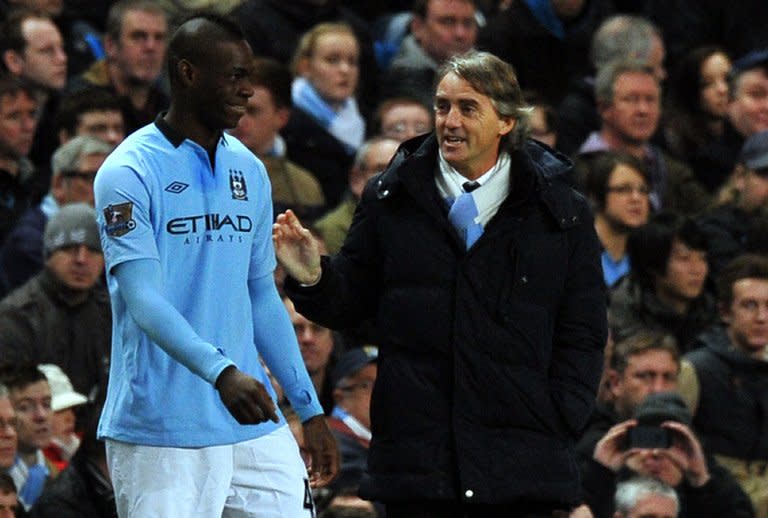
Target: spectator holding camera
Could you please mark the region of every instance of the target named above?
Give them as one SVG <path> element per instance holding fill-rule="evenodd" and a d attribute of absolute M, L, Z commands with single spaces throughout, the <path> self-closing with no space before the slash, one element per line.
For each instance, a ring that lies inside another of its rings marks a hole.
<path fill-rule="evenodd" d="M 692 417 L 681 396 L 674 392 L 659 392 L 648 395 L 637 408 L 634 417 L 612 427 L 597 443 L 591 461 L 585 465 L 582 473 L 583 497 L 597 517 L 612 516 L 617 483 L 639 475 L 661 481 L 675 489 L 679 502 L 679 517 L 716 518 L 725 517 L 754 517 L 754 512 L 750 500 L 727 470 L 706 455 L 699 440 L 690 428 Z"/>
<path fill-rule="evenodd" d="M 681 396 L 675 392 L 658 392 L 647 396 L 637 408 L 633 418 L 622 422 L 611 428 L 597 443 L 590 463 L 584 465 L 582 483 L 585 500 L 596 516 L 611 516 L 614 510 L 612 500 L 619 482 L 638 475 L 659 480 L 674 488 L 680 504 L 678 517 L 717 518 L 724 517 L 754 517 L 751 501 L 727 470 L 706 454 L 691 428 L 691 414 Z"/>

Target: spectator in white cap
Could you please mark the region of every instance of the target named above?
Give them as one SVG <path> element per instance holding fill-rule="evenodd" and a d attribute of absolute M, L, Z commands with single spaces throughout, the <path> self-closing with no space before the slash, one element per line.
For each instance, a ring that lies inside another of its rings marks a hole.
<path fill-rule="evenodd" d="M 88 402 L 88 397 L 75 391 L 69 379 L 59 366 L 54 364 L 43 364 L 37 367 L 44 373 L 51 389 L 51 410 L 53 411 L 51 444 L 43 450 L 46 456 L 62 472 L 80 445 L 80 438 L 76 431 L 77 420 L 74 408 Z"/>
<path fill-rule="evenodd" d="M 105 387 L 111 336 L 111 309 L 106 291 L 100 281 L 104 266 L 94 209 L 86 204 L 70 204 L 63 207 L 49 220 L 44 236 L 45 269 L 11 293 L 0 304 L 0 357 L 11 363 L 57 364 L 69 378 L 75 390 L 90 397 Z"/>

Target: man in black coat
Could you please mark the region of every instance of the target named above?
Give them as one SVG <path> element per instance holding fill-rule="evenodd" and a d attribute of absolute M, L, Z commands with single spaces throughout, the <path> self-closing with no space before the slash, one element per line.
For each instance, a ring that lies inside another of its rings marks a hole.
<path fill-rule="evenodd" d="M 279 260 L 290 275 L 285 288 L 303 314 L 330 327 L 344 327 L 371 316 L 376 322 L 380 353 L 371 409 L 372 437 L 367 471 L 361 483 L 361 496 L 386 503 L 388 517 L 501 516 L 549 516 L 554 509 L 570 510 L 579 500 L 579 485 L 573 445 L 594 404 L 606 338 L 605 298 L 599 257 L 600 249 L 587 203 L 561 180 L 571 163 L 550 149 L 526 139 L 528 114 L 512 67 L 492 55 L 480 52 L 453 57 L 440 69 L 435 97 L 436 133 L 404 142 L 387 169 L 367 185 L 342 251 L 332 258 L 320 257 L 316 242 L 290 211 L 279 216 L 272 232 Z"/>

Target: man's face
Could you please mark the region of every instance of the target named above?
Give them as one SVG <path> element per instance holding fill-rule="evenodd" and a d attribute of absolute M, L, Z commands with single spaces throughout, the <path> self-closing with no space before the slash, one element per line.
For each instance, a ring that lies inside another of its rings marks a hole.
<path fill-rule="evenodd" d="M 681 469 L 673 463 L 669 457 L 651 449 L 642 449 L 638 453 L 634 454 L 627 459 L 626 465 L 641 476 L 657 479 L 672 487 L 676 487 L 683 481 L 683 474 Z"/>
<path fill-rule="evenodd" d="M 667 74 L 664 64 L 666 55 L 665 54 L 665 49 L 663 41 L 660 37 L 654 35 L 646 61 L 649 66 L 653 68 L 654 75 L 660 85 L 666 78 Z"/>
<path fill-rule="evenodd" d="M 36 117 L 38 105 L 37 101 L 25 92 L 21 91 L 15 94 L 8 94 L 0 97 L 0 156 L 16 160 L 23 157 L 27 156 L 31 148 L 37 123 Z"/>
<path fill-rule="evenodd" d="M 10 399 L 7 397 L 0 397 L 0 472 L 9 468 L 14 464 L 17 450 L 17 434 L 16 430 L 17 424 L 17 418 Z"/>
<path fill-rule="evenodd" d="M 112 41 L 107 37 L 106 48 L 108 56 L 116 65 L 124 79 L 130 83 L 137 84 L 149 84 L 155 81 L 161 74 L 166 50 L 167 20 L 162 14 L 137 10 L 129 10 L 124 13 L 121 31 L 118 41 Z"/>
<path fill-rule="evenodd" d="M 20 75 L 25 78 L 35 83 L 51 90 L 61 90 L 66 85 L 67 75 L 67 57 L 63 47 L 63 39 L 58 29 L 52 21 L 42 18 L 27 18 L 22 24 L 22 31 L 26 44 L 22 57 L 23 64 Z"/>
<path fill-rule="evenodd" d="M 340 103 L 354 95 L 359 79 L 359 53 L 357 40 L 352 34 L 345 32 L 329 32 L 318 37 L 311 55 L 303 61 L 300 67 L 301 73 L 313 86 L 321 97 L 331 103 Z"/>
<path fill-rule="evenodd" d="M 366 366 L 356 373 L 342 380 L 336 388 L 336 399 L 339 406 L 366 427 L 370 429 L 370 406 L 372 390 L 377 376 L 377 365 L 374 363 Z"/>
<path fill-rule="evenodd" d="M 604 216 L 614 228 L 627 229 L 639 227 L 647 222 L 650 210 L 650 206 L 647 183 L 644 177 L 636 170 L 625 164 L 618 164 L 609 176 L 605 199 Z"/>
<path fill-rule="evenodd" d="M 639 404 L 651 393 L 663 392 L 676 390 L 679 365 L 668 351 L 656 349 L 651 349 L 629 357 L 626 367 L 622 373 L 611 370 L 609 374 L 609 389 L 613 398 L 616 411 L 623 418 L 630 418 Z"/>
<path fill-rule="evenodd" d="M 601 116 L 604 130 L 610 132 L 615 138 L 630 145 L 642 145 L 647 143 L 657 129 L 660 113 L 660 90 L 656 81 L 653 76 L 640 72 L 627 72 L 620 75 L 615 81 L 613 100 L 601 108 Z"/>
<path fill-rule="evenodd" d="M 666 271 L 663 275 L 656 275 L 654 282 L 657 295 L 662 299 L 689 302 L 700 296 L 703 290 L 708 271 L 707 255 L 705 251 L 693 249 L 677 239 L 672 243 Z"/>
<path fill-rule="evenodd" d="M 100 139 L 116 147 L 125 137 L 125 127 L 122 113 L 118 110 L 107 110 L 105 111 L 92 111 L 81 114 L 78 120 L 75 136 L 92 136 Z"/>
<path fill-rule="evenodd" d="M 202 123 L 212 131 L 235 128 L 241 118 L 246 112 L 249 98 L 253 95 L 254 89 L 250 76 L 252 68 L 253 55 L 246 41 L 221 41 L 214 44 L 210 53 L 202 58 L 200 63 L 193 64 L 194 76 L 191 95 L 198 100 L 198 115 Z"/>
<path fill-rule="evenodd" d="M 502 137 L 511 132 L 515 124 L 515 119 L 500 119 L 489 97 L 476 91 L 468 82 L 451 72 L 444 77 L 438 85 L 435 96 L 435 120 L 437 136 L 441 151 L 446 161 L 468 179 L 474 180 L 490 169 L 495 164 L 498 157 L 499 143 Z"/>
<path fill-rule="evenodd" d="M 18 449 L 22 453 L 32 453 L 36 450 L 46 447 L 51 440 L 52 432 L 51 392 L 47 381 L 42 380 L 33 383 L 21 389 L 14 389 L 10 391 L 12 401 L 17 418 Z"/>
<path fill-rule="evenodd" d="M 0 518 L 15 518 L 16 514 L 15 511 L 17 508 L 18 503 L 17 494 L 13 492 L 7 492 L 0 491 Z"/>
<path fill-rule="evenodd" d="M 474 7 L 472 3 L 466 0 L 430 0 L 427 6 L 425 19 L 415 16 L 410 27 L 414 36 L 424 51 L 437 63 L 441 63 L 452 56 L 465 53 L 474 47 L 477 37 L 477 26 Z"/>
<path fill-rule="evenodd" d="M 733 126 L 742 136 L 747 137 L 764 130 L 768 129 L 768 75 L 764 68 L 757 68 L 742 73 L 736 82 L 734 88 L 733 97 L 729 106 L 729 118 Z"/>
<path fill-rule="evenodd" d="M 383 135 L 401 142 L 414 137 L 420 135 L 430 132 L 433 126 L 431 116 L 428 110 L 420 104 L 412 103 L 408 104 L 398 104 L 394 105 L 381 115 L 381 131 Z"/>
<path fill-rule="evenodd" d="M 253 94 L 248 100 L 245 114 L 241 117 L 237 125 L 230 133 L 237 138 L 249 149 L 257 155 L 263 155 L 269 152 L 274 145 L 275 139 L 278 133 L 287 122 L 290 112 L 288 108 L 277 108 L 268 89 L 264 87 L 256 86 Z"/>
<path fill-rule="evenodd" d="M 77 203 L 82 202 L 94 206 L 94 199 L 93 184 L 96 173 L 108 155 L 99 153 L 87 155 L 81 157 L 76 171 L 67 171 L 59 172 L 58 178 L 54 179 L 52 187 L 53 194 L 59 204 Z"/>
<path fill-rule="evenodd" d="M 83 291 L 91 289 L 99 279 L 104 266 L 104 261 L 102 253 L 81 244 L 63 247 L 53 252 L 46 261 L 46 267 L 61 283 L 72 290 Z"/>
<path fill-rule="evenodd" d="M 310 375 L 316 374 L 327 368 L 334 346 L 332 331 L 310 321 L 297 312 L 291 300 L 285 299 L 285 304 L 295 331 L 304 363 Z"/>
<path fill-rule="evenodd" d="M 729 308 L 724 308 L 721 316 L 728 325 L 728 333 L 732 343 L 735 347 L 749 354 L 762 352 L 768 344 L 768 280 L 756 278 L 743 278 L 732 284 L 733 298 Z"/>
<path fill-rule="evenodd" d="M 626 518 L 677 518 L 677 505 L 674 499 L 667 496 L 656 494 L 647 494 L 639 499 L 631 511 L 626 516 Z"/>

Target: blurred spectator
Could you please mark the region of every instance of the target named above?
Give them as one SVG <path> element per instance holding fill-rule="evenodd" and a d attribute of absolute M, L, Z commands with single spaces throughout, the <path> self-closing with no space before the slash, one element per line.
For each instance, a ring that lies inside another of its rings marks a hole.
<path fill-rule="evenodd" d="M 693 366 L 680 379 L 681 391 L 693 409 L 694 423 L 709 451 L 716 455 L 718 461 L 731 471 L 751 498 L 758 518 L 768 517 L 768 401 L 768 293 L 768 257 L 755 255 L 743 255 L 735 259 L 723 270 L 718 279 L 718 296 L 723 324 L 714 327 L 698 338 L 695 349 L 684 358 Z"/>
<path fill-rule="evenodd" d="M 361 75 L 358 91 L 362 114 L 367 115 L 371 113 L 378 97 L 379 79 L 369 24 L 339 0 L 246 0 L 233 12 L 233 16 L 239 21 L 256 56 L 271 57 L 282 63 L 289 63 L 295 54 L 303 35 L 317 25 L 323 23 L 344 23 L 349 25 L 353 30 L 359 46 L 359 64 Z"/>
<path fill-rule="evenodd" d="M 674 337 L 658 332 L 641 330 L 616 344 L 605 367 L 606 389 L 604 399 L 600 400 L 577 444 L 577 455 L 582 463 L 592 458 L 595 446 L 611 427 L 632 417 L 637 407 L 649 394 L 676 390 L 680 364 L 679 352 Z"/>
<path fill-rule="evenodd" d="M 465 53 L 476 45 L 478 29 L 475 0 L 414 0 L 409 35 L 405 36 L 398 52 L 392 60 L 382 80 L 382 97 L 408 96 L 415 98 L 427 106 L 432 106 L 432 90 L 435 74 L 439 66 L 450 57 Z"/>
<path fill-rule="evenodd" d="M 43 236 L 45 227 L 50 218 L 63 206 L 70 203 L 86 203 L 90 205 L 94 204 L 93 183 L 96 172 L 107 156 L 112 150 L 112 146 L 94 137 L 82 136 L 71 140 L 57 149 L 52 158 L 52 170 L 51 185 L 48 193 L 40 204 L 27 210 L 7 237 L 6 241 L 0 249 L 0 298 L 21 285 L 44 268 L 45 257 L 43 251 Z"/>
<path fill-rule="evenodd" d="M 111 93 L 102 89 L 94 87 L 86 89 L 63 96 L 56 115 L 56 129 L 60 145 L 77 136 L 87 135 L 99 138 L 115 147 L 125 138 L 125 123 L 119 99 Z"/>
<path fill-rule="evenodd" d="M 18 219 L 32 203 L 34 167 L 27 157 L 32 145 L 36 126 L 38 104 L 35 91 L 16 77 L 0 74 L 0 246 L 4 241 L 7 234 L 13 227 Z"/>
<path fill-rule="evenodd" d="M 756 48 L 768 47 L 768 32 L 756 28 L 768 26 L 768 4 L 762 0 L 740 0 L 736 2 L 724 2 L 720 0 L 644 0 L 644 12 L 660 27 L 669 48 L 670 62 L 675 68 L 682 57 L 690 50 L 700 46 L 713 44 L 722 47 L 730 56 L 741 56 Z"/>
<path fill-rule="evenodd" d="M 595 219 L 595 228 L 603 248 L 601 255 L 604 279 L 607 286 L 611 287 L 630 271 L 630 260 L 626 250 L 628 237 L 631 231 L 647 223 L 650 210 L 648 174 L 642 162 L 628 154 L 619 152 L 605 152 L 591 161 L 589 169 L 583 182 L 585 193 L 592 205 Z"/>
<path fill-rule="evenodd" d="M 0 48 L 4 65 L 13 74 L 31 83 L 36 90 L 39 104 L 38 120 L 33 143 L 29 156 L 37 168 L 35 184 L 38 191 L 44 192 L 49 182 L 49 159 L 57 144 L 54 123 L 54 118 L 59 102 L 59 93 L 66 86 L 67 76 L 67 58 L 61 33 L 49 15 L 40 10 L 21 9 L 12 12 L 0 28 Z"/>
<path fill-rule="evenodd" d="M 584 468 L 582 481 L 585 501 L 598 517 L 607 517 L 613 514 L 613 503 L 617 483 L 637 476 L 649 477 L 661 481 L 675 489 L 680 505 L 679 518 L 721 518 L 725 516 L 747 518 L 755 515 L 748 498 L 730 474 L 703 450 L 701 443 L 691 429 L 691 415 L 681 397 L 676 392 L 659 392 L 648 395 L 637 407 L 632 419 L 620 423 L 610 429 L 595 446 L 593 457 Z M 630 437 L 634 427 L 652 428 L 654 436 L 662 435 L 668 438 L 667 446 L 656 445 L 648 446 L 633 443 Z"/>
<path fill-rule="evenodd" d="M 4 473 L 13 466 L 17 453 L 17 434 L 16 430 L 17 424 L 17 418 L 10 398 L 10 394 L 8 388 L 4 384 L 0 383 L 0 473 Z"/>
<path fill-rule="evenodd" d="M 335 23 L 317 25 L 302 36 L 292 63 L 295 78 L 292 87 L 292 98 L 294 106 L 288 124 L 281 130 L 287 146 L 287 157 L 313 173 L 319 181 L 327 204 L 332 207 L 340 201 L 346 186 L 346 179 L 356 151 L 362 143 L 365 136 L 365 123 L 358 109 L 355 93 L 359 79 L 359 47 L 354 33 L 348 25 Z"/>
<path fill-rule="evenodd" d="M 64 206 L 48 221 L 44 236 L 45 269 L 0 302 L 0 355 L 5 361 L 15 362 L 52 363 L 60 366 L 70 379 L 75 389 L 82 394 L 93 396 L 106 386 L 106 373 L 111 340 L 111 310 L 106 291 L 99 282 L 104 266 L 94 209 L 87 204 L 78 203 Z"/>
<path fill-rule="evenodd" d="M 735 162 L 734 150 L 725 142 L 725 129 L 730 96 L 728 79 L 731 69 L 731 59 L 718 47 L 707 46 L 695 49 L 684 57 L 675 69 L 670 79 L 665 108 L 663 137 L 666 149 L 675 156 L 690 165 L 697 180 L 710 192 L 716 191 L 725 181 L 730 174 Z"/>
<path fill-rule="evenodd" d="M 341 464 L 338 478 L 330 486 L 336 490 L 357 489 L 367 465 L 367 460 L 371 437 L 370 410 L 371 396 L 377 373 L 378 348 L 371 346 L 364 346 L 350 349 L 341 356 L 333 372 L 333 393 L 335 405 L 328 419 L 329 426 L 338 443 L 341 456 Z"/>
<path fill-rule="evenodd" d="M 88 422 L 84 432 L 82 443 L 66 469 L 60 473 L 58 477 L 49 484 L 34 506 L 30 516 L 34 518 L 117 518 L 115 498 L 107 466 L 104 442 L 97 438 L 98 411 Z"/>
<path fill-rule="evenodd" d="M 707 236 L 709 249 L 708 254 L 711 276 L 716 277 L 726 264 L 742 253 L 768 253 L 768 130 L 753 134 L 744 144 L 731 180 L 734 198 L 700 216 L 697 220 Z"/>
<path fill-rule="evenodd" d="M 17 490 L 12 478 L 4 472 L 0 472 L 0 518 L 16 518 L 18 505 Z"/>
<path fill-rule="evenodd" d="M 673 489 L 662 481 L 651 478 L 637 477 L 617 484 L 614 500 L 615 513 L 612 518 L 674 518 L 678 517 L 679 504 L 677 495 Z"/>
<path fill-rule="evenodd" d="M 325 510 L 319 514 L 319 518 L 376 518 L 381 515 L 374 509 L 374 505 L 369 501 L 364 500 L 360 498 L 353 492 L 346 492 L 342 491 L 332 497 Z"/>
<path fill-rule="evenodd" d="M 300 217 L 309 221 L 316 219 L 325 209 L 325 199 L 319 182 L 309 171 L 286 158 L 286 142 L 279 133 L 286 125 L 290 117 L 292 108 L 291 89 L 292 77 L 288 67 L 272 59 L 266 58 L 255 58 L 252 76 L 253 95 L 249 98 L 245 113 L 240 119 L 237 126 L 230 132 L 263 161 L 269 176 L 272 192 L 273 209 L 276 214 L 290 208 Z"/>
<path fill-rule="evenodd" d="M 595 93 L 601 120 L 601 130 L 591 133 L 579 150 L 579 161 L 588 161 L 594 153 L 607 150 L 624 151 L 643 161 L 648 169 L 651 189 L 650 200 L 654 211 L 663 208 L 688 213 L 694 213 L 705 208 L 709 200 L 706 191 L 696 181 L 687 165 L 673 159 L 650 141 L 657 129 L 661 112 L 661 89 L 653 68 L 641 62 L 633 61 L 618 61 L 605 66 L 598 73 L 595 85 Z"/>
<path fill-rule="evenodd" d="M 334 335 L 332 330 L 312 322 L 296 311 L 294 304 L 289 298 L 284 297 L 283 301 L 287 310 L 297 338 L 304 364 L 310 376 L 326 415 L 330 414 L 334 406 L 333 385 L 332 373 L 335 365 L 336 344 Z"/>
<path fill-rule="evenodd" d="M 385 136 L 401 142 L 432 131 L 434 124 L 431 110 L 415 98 L 405 97 L 394 97 L 385 99 L 378 105 L 374 114 L 372 134 Z"/>
<path fill-rule="evenodd" d="M 708 270 L 706 236 L 692 218 L 669 212 L 654 215 L 647 224 L 635 230 L 628 236 L 627 247 L 631 266 L 630 273 L 610 292 L 609 321 L 615 340 L 619 341 L 640 331 L 649 330 L 663 332 L 674 336 L 681 351 L 689 350 L 695 337 L 716 320 L 716 310 L 713 299 L 705 290 Z"/>
<path fill-rule="evenodd" d="M 595 73 L 613 61 L 636 60 L 647 64 L 652 68 L 658 81 L 662 82 L 666 76 L 664 65 L 665 51 L 664 44 L 658 29 L 648 20 L 639 16 L 617 15 L 609 18 L 602 23 L 593 36 L 589 56 L 593 69 L 591 73 L 580 78 L 575 78 L 569 86 L 569 92 L 558 106 L 558 129 L 559 143 L 558 148 L 571 157 L 575 154 L 591 132 L 599 130 L 601 124 L 595 97 Z"/>
<path fill-rule="evenodd" d="M 342 201 L 334 208 L 312 225 L 324 241 L 329 254 L 335 254 L 340 250 L 350 226 L 355 210 L 360 199 L 364 188 L 370 179 L 384 170 L 391 160 L 398 148 L 398 141 L 385 137 L 375 137 L 362 144 L 357 153 L 354 164 L 349 171 L 349 188 Z"/>
<path fill-rule="evenodd" d="M 18 454 L 14 464 L 8 471 L 17 487 L 19 500 L 25 510 L 29 510 L 42 492 L 46 484 L 58 474 L 58 470 L 44 457 L 43 448 L 50 442 L 52 429 L 51 392 L 45 375 L 36 366 L 28 364 L 17 364 L 0 373 L 0 383 L 7 385 L 10 395 L 10 399 L 16 415 L 16 429 L 18 441 Z"/>
<path fill-rule="evenodd" d="M 734 61 L 729 79 L 731 99 L 728 110 L 730 126 L 726 126 L 726 137 L 737 153 L 745 139 L 758 132 L 768 130 L 768 48 L 752 52 Z"/>
<path fill-rule="evenodd" d="M 553 149 L 557 147 L 558 127 L 557 115 L 551 104 L 544 100 L 537 91 L 523 91 L 525 101 L 532 109 L 529 120 L 530 128 L 530 137 L 535 139 L 547 145 Z"/>
<path fill-rule="evenodd" d="M 76 432 L 77 428 L 77 421 L 74 408 L 84 404 L 88 402 L 88 398 L 74 390 L 69 379 L 59 366 L 52 364 L 42 364 L 37 366 L 45 375 L 51 389 L 51 408 L 53 412 L 52 423 L 52 435 L 51 442 L 45 447 L 44 452 L 47 459 L 54 464 L 59 471 L 64 470 L 81 443 L 79 436 Z"/>
<path fill-rule="evenodd" d="M 126 132 L 130 133 L 152 121 L 158 113 L 168 105 L 167 95 L 161 90 L 158 84 L 165 58 L 168 26 L 165 11 L 153 0 L 120 0 L 111 7 L 107 20 L 104 42 L 106 57 L 97 61 L 77 78 L 73 79 L 69 90 L 75 91 L 94 86 L 103 88 L 120 98 L 123 110 Z"/>
<path fill-rule="evenodd" d="M 589 74 L 591 69 L 588 50 L 594 33 L 602 21 L 615 11 L 610 0 L 523 0 L 514 2 L 510 8 L 489 19 L 487 25 L 481 29 L 478 39 L 478 48 L 491 52 L 514 66 L 522 88 L 537 90 L 549 104 L 557 105 L 566 94 L 569 80 Z"/>

